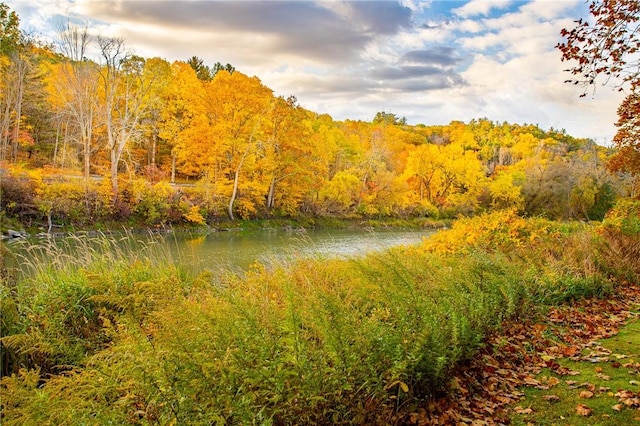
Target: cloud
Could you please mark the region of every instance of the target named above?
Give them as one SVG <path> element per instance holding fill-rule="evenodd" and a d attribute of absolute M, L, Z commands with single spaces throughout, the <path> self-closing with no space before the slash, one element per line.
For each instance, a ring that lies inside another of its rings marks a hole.
<path fill-rule="evenodd" d="M 480 15 L 488 16 L 493 9 L 504 9 L 511 5 L 512 1 L 508 0 L 471 0 L 463 6 L 453 10 L 453 13 L 461 17 L 465 18 Z"/>
<path fill-rule="evenodd" d="M 361 51 L 378 36 L 389 36 L 410 25 L 411 10 L 397 2 L 385 1 L 335 2 L 285 1 L 122 1 L 115 4 L 111 2 L 80 2 L 74 10 L 77 15 L 91 16 L 101 21 L 118 22 L 125 33 L 136 33 L 136 27 L 161 26 L 165 32 L 165 41 L 178 46 L 183 39 L 202 47 L 224 51 L 230 47 L 245 46 L 261 53 L 258 59 L 270 55 L 274 57 L 294 56 L 322 62 L 343 63 L 359 56 Z M 202 38 L 201 43 L 189 35 L 195 32 Z"/>
<path fill-rule="evenodd" d="M 462 60 L 457 54 L 455 49 L 451 47 L 441 46 L 428 49 L 407 51 L 402 57 L 402 60 L 407 62 L 423 64 L 432 64 L 445 67 L 456 65 Z"/>

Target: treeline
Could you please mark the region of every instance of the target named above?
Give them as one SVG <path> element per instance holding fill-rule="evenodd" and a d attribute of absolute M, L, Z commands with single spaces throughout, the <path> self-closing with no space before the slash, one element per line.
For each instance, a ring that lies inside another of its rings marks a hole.
<path fill-rule="evenodd" d="M 43 45 L 20 31 L 18 17 L 0 2 L 1 46 L 0 127 L 1 204 L 5 214 L 27 220 L 43 219 L 68 223 L 92 223 L 103 218 L 138 219 L 150 223 L 190 221 L 202 223 L 219 219 L 340 215 L 361 217 L 408 216 L 448 217 L 499 208 L 515 208 L 528 215 L 542 215 L 552 218 L 600 219 L 619 195 L 629 195 L 633 184 L 622 175 L 612 176 L 603 167 L 610 153 L 590 140 L 573 138 L 561 130 L 544 130 L 534 125 L 498 123 L 482 119 L 439 126 L 407 125 L 405 119 L 388 112 L 380 112 L 370 121 L 335 121 L 328 115 L 315 113 L 300 106 L 295 97 L 278 97 L 256 77 L 248 77 L 229 64 L 207 67 L 198 57 L 172 63 L 160 58 L 145 58 L 131 54 L 122 39 L 92 37 L 87 29 L 69 24 L 60 32 L 57 47 Z M 90 46 L 96 47 L 102 57 L 97 62 L 86 58 Z M 73 173 L 81 179 L 67 179 Z"/>

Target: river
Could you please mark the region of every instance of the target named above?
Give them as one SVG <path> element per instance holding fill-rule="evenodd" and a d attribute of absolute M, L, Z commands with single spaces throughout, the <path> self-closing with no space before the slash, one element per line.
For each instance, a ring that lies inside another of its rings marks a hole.
<path fill-rule="evenodd" d="M 217 232 L 201 235 L 182 232 L 176 232 L 164 234 L 111 234 L 105 237 L 113 244 L 112 249 L 139 254 L 143 258 L 147 252 L 152 258 L 172 261 L 196 273 L 205 269 L 216 270 L 221 268 L 241 272 L 247 270 L 250 265 L 256 262 L 271 264 L 285 261 L 289 259 L 315 257 L 326 258 L 359 256 L 369 252 L 383 250 L 394 246 L 418 244 L 427 236 L 434 232 L 430 230 L 382 229 L 368 229 L 266 230 L 247 232 Z M 17 244 L 7 244 L 11 251 L 25 255 L 28 246 L 28 257 L 18 257 L 26 260 L 36 256 L 46 258 L 51 250 L 34 250 L 37 244 L 63 246 L 63 251 L 73 257 L 83 257 L 83 251 L 92 251 L 96 247 L 103 246 L 99 237 L 76 236 L 42 242 L 35 241 Z"/>

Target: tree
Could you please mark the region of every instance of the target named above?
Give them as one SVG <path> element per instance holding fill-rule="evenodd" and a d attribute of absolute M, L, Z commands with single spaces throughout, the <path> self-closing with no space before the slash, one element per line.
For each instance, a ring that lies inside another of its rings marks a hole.
<path fill-rule="evenodd" d="M 101 74 L 104 93 L 104 112 L 108 150 L 110 157 L 110 175 L 114 197 L 118 192 L 118 168 L 124 151 L 128 144 L 141 130 L 140 123 L 147 110 L 152 104 L 149 99 L 155 95 L 154 88 L 160 76 L 145 67 L 146 62 L 144 58 L 134 55 L 130 55 L 126 50 L 123 39 L 98 37 L 98 43 L 104 62 Z"/>
<path fill-rule="evenodd" d="M 68 61 L 59 65 L 58 73 L 52 82 L 56 99 L 60 112 L 75 122 L 79 133 L 78 137 L 83 153 L 83 167 L 85 183 L 88 183 L 90 174 L 90 164 L 97 110 L 96 94 L 98 85 L 98 72 L 96 64 L 86 59 L 85 54 L 91 39 L 86 26 L 80 27 L 67 22 L 67 26 L 60 28 L 58 46 L 60 50 L 66 57 Z"/>
<path fill-rule="evenodd" d="M 214 77 L 217 74 L 221 71 L 226 71 L 230 74 L 232 74 L 236 71 L 235 67 L 228 63 L 225 65 L 219 62 L 216 62 L 212 69 L 212 73 Z"/>
<path fill-rule="evenodd" d="M 22 111 L 28 75 L 32 67 L 29 43 L 25 39 L 19 28 L 19 19 L 15 11 L 9 12 L 9 7 L 4 3 L 0 3 L 0 133 L 0 160 L 11 159 L 16 160 L 22 133 Z"/>
<path fill-rule="evenodd" d="M 255 154 L 258 141 L 262 140 L 261 133 L 272 97 L 272 91 L 262 84 L 258 77 L 249 77 L 240 73 L 223 72 L 218 72 L 208 87 L 207 95 L 208 105 L 208 113 L 212 118 L 212 134 L 215 151 L 213 164 L 231 184 L 227 207 L 229 219 L 234 220 L 234 204 L 239 195 L 239 191 L 241 180 L 241 172 L 250 161 L 255 161 Z M 258 183 L 254 180 L 247 179 L 247 183 Z M 244 208 L 251 209 L 251 205 L 247 203 Z M 249 188 L 245 186 L 244 189 L 249 193 Z"/>
<path fill-rule="evenodd" d="M 618 148 L 616 152 L 610 159 L 608 166 L 612 171 L 629 173 L 632 175 L 640 175 L 640 91 L 634 91 L 626 97 L 618 109 L 618 115 L 619 119 L 616 125 L 618 129 L 613 141 Z"/>
<path fill-rule="evenodd" d="M 311 132 L 307 125 L 307 116 L 308 112 L 301 107 L 293 95 L 286 99 L 282 97 L 275 98 L 272 104 L 266 121 L 265 155 L 260 165 L 269 181 L 268 190 L 265 200 L 266 210 L 270 212 L 275 208 L 278 200 L 280 212 L 295 213 L 304 195 L 304 183 L 308 183 L 314 173 L 315 163 L 314 147 L 311 142 Z"/>
<path fill-rule="evenodd" d="M 377 112 L 372 122 L 375 124 L 379 124 L 402 125 L 406 125 L 407 123 L 406 117 L 398 117 L 393 113 L 388 113 L 384 111 Z"/>
<path fill-rule="evenodd" d="M 175 182 L 176 169 L 185 176 L 199 176 L 207 166 L 210 157 L 209 153 L 210 139 L 208 134 L 211 120 L 207 113 L 204 81 L 198 79 L 196 73 L 191 66 L 184 62 L 176 61 L 171 66 L 171 76 L 163 97 L 163 107 L 160 112 L 160 126 L 159 137 L 167 141 L 171 148 L 172 163 L 171 168 L 171 181 Z"/>
<path fill-rule="evenodd" d="M 582 19 L 577 20 L 574 29 L 561 29 L 561 34 L 567 41 L 556 46 L 562 53 L 562 61 L 575 60 L 577 64 L 568 69 L 576 78 L 568 81 L 578 85 L 590 86 L 596 83 L 597 77 L 604 76 L 606 85 L 613 77 L 614 84 L 637 83 L 640 72 L 640 25 L 639 21 L 640 9 L 640 3 L 636 0 L 590 0 L 589 10 L 596 22 L 591 23 Z"/>
<path fill-rule="evenodd" d="M 562 29 L 561 34 L 567 41 L 556 46 L 562 51 L 562 60 L 575 60 L 578 64 L 567 70 L 577 78 L 568 81 L 585 87 L 585 96 L 587 87 L 595 84 L 598 77 L 605 76 L 605 85 L 611 81 L 622 91 L 626 85 L 630 87 L 630 91 L 618 110 L 619 119 L 617 123 L 618 132 L 614 139 L 614 143 L 619 149 L 609 165 L 612 170 L 626 170 L 634 176 L 640 176 L 640 148 L 637 143 L 640 130 L 638 116 L 638 109 L 640 94 L 640 3 L 636 0 L 590 0 L 589 10 L 594 20 L 593 24 L 579 19 L 573 29 Z"/>
<path fill-rule="evenodd" d="M 204 81 L 211 81 L 215 75 L 209 67 L 205 65 L 202 59 L 196 56 L 192 56 L 192 57 L 188 59 L 186 63 L 195 71 L 198 79 Z"/>
<path fill-rule="evenodd" d="M 9 7 L 4 2 L 0 2 L 0 55 L 7 55 L 16 50 L 20 42 L 22 35 L 19 26 L 19 18 L 15 11 L 10 11 Z"/>

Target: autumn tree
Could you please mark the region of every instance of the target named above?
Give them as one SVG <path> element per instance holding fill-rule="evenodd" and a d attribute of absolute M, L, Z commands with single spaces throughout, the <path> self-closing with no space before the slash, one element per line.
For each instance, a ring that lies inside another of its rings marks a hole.
<path fill-rule="evenodd" d="M 618 109 L 618 122 L 616 123 L 618 130 L 614 138 L 614 143 L 618 147 L 618 151 L 614 154 L 610 160 L 609 165 L 612 170 L 634 174 L 640 174 L 640 92 L 635 91 L 628 95 L 624 100 Z"/>
<path fill-rule="evenodd" d="M 156 73 L 145 66 L 146 62 L 144 58 L 131 54 L 127 51 L 123 39 L 99 37 L 98 43 L 104 63 L 101 72 L 104 101 L 104 119 L 106 130 L 107 145 L 110 161 L 110 176 L 114 196 L 118 191 L 118 169 L 124 151 L 127 146 L 141 131 L 141 121 L 152 104 L 149 99 L 156 96 L 155 87 L 159 77 Z"/>
<path fill-rule="evenodd" d="M 594 21 L 578 19 L 574 28 L 561 30 L 561 35 L 566 39 L 564 43 L 560 43 L 556 46 L 562 53 L 562 60 L 567 61 L 576 61 L 577 63 L 567 70 L 576 77 L 568 81 L 586 88 L 595 84 L 598 77 L 604 77 L 607 84 L 612 79 L 612 83 L 618 85 L 626 83 L 637 84 L 640 73 L 640 24 L 639 20 L 640 12 L 640 3 L 636 0 L 589 0 L 589 9 Z"/>
<path fill-rule="evenodd" d="M 212 119 L 212 129 L 213 142 L 216 146 L 214 153 L 214 164 L 231 185 L 227 206 L 227 212 L 230 219 L 234 220 L 234 205 L 240 193 L 241 180 L 245 183 L 251 183 L 252 179 L 241 179 L 241 173 L 256 159 L 257 149 L 263 137 L 262 133 L 266 115 L 273 96 L 271 90 L 264 86 L 257 77 L 249 77 L 241 73 L 218 72 L 210 84 L 207 96 L 209 113 Z M 250 211 L 254 208 L 251 202 L 243 206 Z M 250 186 L 244 185 L 244 192 L 251 192 Z"/>
<path fill-rule="evenodd" d="M 171 181 L 174 182 L 176 171 L 187 177 L 195 177 L 200 176 L 208 165 L 209 130 L 212 117 L 207 114 L 205 90 L 204 82 L 198 78 L 194 69 L 185 62 L 176 61 L 170 67 L 171 76 L 162 97 L 163 107 L 160 112 L 159 137 L 166 140 L 171 150 Z"/>
<path fill-rule="evenodd" d="M 265 122 L 265 139 L 264 143 L 265 153 L 260 165 L 269 182 L 268 189 L 265 199 L 265 207 L 270 214 L 276 207 L 277 201 L 282 212 L 294 213 L 302 200 L 305 190 L 303 185 L 311 180 L 311 176 L 316 170 L 315 161 L 318 157 L 312 144 L 311 131 L 307 122 L 307 116 L 308 112 L 301 107 L 293 95 L 287 98 L 279 97 L 274 99 Z"/>
<path fill-rule="evenodd" d="M 86 59 L 86 53 L 91 41 L 87 26 L 79 27 L 68 22 L 59 32 L 58 48 L 67 60 L 55 67 L 49 78 L 51 90 L 52 103 L 58 110 L 60 115 L 65 122 L 73 121 L 77 130 L 77 139 L 82 149 L 83 167 L 85 182 L 89 181 L 95 127 L 97 122 L 98 106 L 97 102 L 98 74 L 97 64 Z"/>
<path fill-rule="evenodd" d="M 23 112 L 22 111 L 28 75 L 32 66 L 29 44 L 25 42 L 24 37 L 19 28 L 19 19 L 15 11 L 9 11 L 9 7 L 4 3 L 0 3 L 0 133 L 0 160 L 16 160 L 18 147 L 21 141 Z"/>
<path fill-rule="evenodd" d="M 561 35 L 567 40 L 557 45 L 562 53 L 563 60 L 571 60 L 578 63 L 567 70 L 575 77 L 568 81 L 585 87 L 585 94 L 588 87 L 596 84 L 598 77 L 604 77 L 604 84 L 610 83 L 622 90 L 626 87 L 631 88 L 626 98 L 618 110 L 619 119 L 617 123 L 619 130 L 613 142 L 620 149 L 612 159 L 610 166 L 613 170 L 625 170 L 636 176 L 640 175 L 640 153 L 638 145 L 638 137 L 640 133 L 637 110 L 640 96 L 640 3 L 636 0 L 589 0 L 589 10 L 594 22 L 578 19 L 574 28 L 561 30 Z"/>
<path fill-rule="evenodd" d="M 141 120 L 141 130 L 143 134 L 143 143 L 147 152 L 147 170 L 156 174 L 158 163 L 158 156 L 160 148 L 161 136 L 161 122 L 162 112 L 166 105 L 165 100 L 168 93 L 171 77 L 171 66 L 166 60 L 159 58 L 152 58 L 145 61 L 143 73 L 148 77 L 153 75 L 154 82 L 154 86 L 147 101 L 147 106 Z"/>

